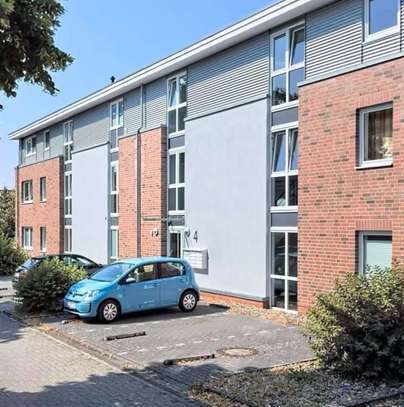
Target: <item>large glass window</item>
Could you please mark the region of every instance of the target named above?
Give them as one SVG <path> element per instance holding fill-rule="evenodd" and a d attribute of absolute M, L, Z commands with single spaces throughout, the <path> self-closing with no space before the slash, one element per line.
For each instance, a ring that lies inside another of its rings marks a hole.
<path fill-rule="evenodd" d="M 42 252 L 46 252 L 46 242 L 47 238 L 46 227 L 40 227 L 40 251 Z"/>
<path fill-rule="evenodd" d="M 180 230 L 170 230 L 169 235 L 169 257 L 181 258 L 182 256 L 182 231 Z"/>
<path fill-rule="evenodd" d="M 118 173 L 118 164 L 117 162 L 113 162 L 112 164 L 111 162 L 111 190 L 110 194 L 111 200 L 111 206 L 110 211 L 112 216 L 118 216 L 119 210 L 119 201 L 118 196 L 119 198 Z"/>
<path fill-rule="evenodd" d="M 360 273 L 366 273 L 377 267 L 383 269 L 392 265 L 392 237 L 390 233 L 364 232 L 359 234 L 359 261 L 358 261 Z"/>
<path fill-rule="evenodd" d="M 391 164 L 392 160 L 393 122 L 393 111 L 392 104 L 386 104 L 381 106 L 364 109 L 360 111 L 360 164 L 364 166 L 368 165 Z"/>
<path fill-rule="evenodd" d="M 66 253 L 70 253 L 72 250 L 72 228 L 70 227 L 65 227 L 64 232 L 64 250 Z"/>
<path fill-rule="evenodd" d="M 23 181 L 22 184 L 21 189 L 22 187 L 22 195 L 21 195 L 23 204 L 24 203 L 29 203 L 33 202 L 33 193 L 32 180 L 27 180 L 29 181 Z"/>
<path fill-rule="evenodd" d="M 111 260 L 116 260 L 118 259 L 118 255 L 119 231 L 117 228 L 112 228 L 110 232 L 110 256 Z"/>
<path fill-rule="evenodd" d="M 169 153 L 169 171 L 168 200 L 168 210 L 171 212 L 180 212 L 185 210 L 185 198 L 184 194 L 185 184 L 185 152 L 180 150 L 171 150 Z"/>
<path fill-rule="evenodd" d="M 400 0 L 365 0 L 365 28 L 366 26 L 365 38 L 371 39 L 383 36 L 395 32 L 399 32 L 400 20 Z"/>
<path fill-rule="evenodd" d="M 272 171 L 271 175 L 272 181 L 272 208 L 290 207 L 294 207 L 298 205 L 298 129 L 289 129 L 272 133 Z"/>
<path fill-rule="evenodd" d="M 63 129 L 64 137 L 64 155 L 65 163 L 67 163 L 71 162 L 72 158 L 73 144 L 73 123 L 74 122 L 71 121 L 64 123 Z"/>
<path fill-rule="evenodd" d="M 35 155 L 36 153 L 36 137 L 30 137 L 25 140 L 25 142 L 26 156 Z"/>
<path fill-rule="evenodd" d="M 297 311 L 297 284 L 298 270 L 297 266 L 298 256 L 298 238 L 296 232 L 279 231 L 272 233 L 272 269 L 271 273 L 272 291 L 272 306 L 288 310 Z"/>
<path fill-rule="evenodd" d="M 168 129 L 169 137 L 179 135 L 183 133 L 185 129 L 185 121 L 187 110 L 187 78 L 186 74 L 182 74 L 172 78 L 168 82 L 168 104 L 167 113 Z"/>
<path fill-rule="evenodd" d="M 285 103 L 292 102 L 298 99 L 298 83 L 304 80 L 304 66 L 305 44 L 305 35 L 303 26 L 300 26 L 291 28 L 273 36 L 272 39 L 272 55 L 271 84 L 272 106 L 280 105 Z"/>
<path fill-rule="evenodd" d="M 32 242 L 33 228 L 31 227 L 23 227 L 22 230 L 22 245 L 24 249 L 31 250 L 33 247 Z"/>
<path fill-rule="evenodd" d="M 118 150 L 118 139 L 120 131 L 123 126 L 124 104 L 123 100 L 119 100 L 110 104 L 110 144 L 111 150 Z"/>
<path fill-rule="evenodd" d="M 64 197 L 65 203 L 64 207 L 65 211 L 65 217 L 71 217 L 72 213 L 72 174 L 71 172 L 67 172 L 65 173 L 64 182 Z"/>
<path fill-rule="evenodd" d="M 45 201 L 47 200 L 47 194 L 46 181 L 46 177 L 41 177 L 40 180 L 40 201 L 44 202 Z"/>

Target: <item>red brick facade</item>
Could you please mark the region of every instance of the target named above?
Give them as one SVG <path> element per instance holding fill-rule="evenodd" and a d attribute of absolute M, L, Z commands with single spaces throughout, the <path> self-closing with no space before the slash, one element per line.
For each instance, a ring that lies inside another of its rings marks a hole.
<path fill-rule="evenodd" d="M 404 59 L 399 59 L 305 86 L 299 90 L 299 225 L 299 312 L 305 312 L 319 291 L 331 290 L 337 277 L 357 269 L 357 234 L 361 231 L 391 231 L 393 238 L 393 257 L 400 261 L 404 260 L 404 83 Z M 386 102 L 393 102 L 393 167 L 358 169 L 358 109 Z"/>
<path fill-rule="evenodd" d="M 119 140 L 119 199 L 120 206 L 119 211 L 120 215 L 119 224 L 119 257 L 148 256 L 165 255 L 167 246 L 166 235 L 166 137 L 165 127 L 155 129 Z M 138 193 L 140 205 L 140 237 L 138 233 L 138 220 L 137 216 L 138 206 Z M 140 174 L 140 183 L 138 183 L 138 174 Z"/>
<path fill-rule="evenodd" d="M 29 255 L 40 255 L 40 227 L 46 227 L 46 245 L 47 253 L 58 253 L 63 251 L 63 160 L 60 156 L 55 158 L 43 161 L 39 163 L 17 168 L 16 171 L 16 184 L 17 198 L 16 213 L 16 229 L 18 242 L 22 245 L 22 227 L 33 227 L 33 250 L 29 251 Z M 32 180 L 33 194 L 33 203 L 22 203 L 22 182 Z M 40 177 L 46 177 L 46 189 L 47 193 L 45 202 L 40 201 Z"/>

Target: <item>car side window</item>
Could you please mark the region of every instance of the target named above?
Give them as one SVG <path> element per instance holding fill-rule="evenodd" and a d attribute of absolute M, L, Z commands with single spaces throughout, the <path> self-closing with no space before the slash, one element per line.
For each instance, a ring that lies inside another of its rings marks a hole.
<path fill-rule="evenodd" d="M 156 268 L 156 264 L 148 264 L 136 268 L 129 272 L 125 279 L 125 283 L 142 282 L 153 280 L 157 278 Z"/>
<path fill-rule="evenodd" d="M 160 264 L 160 278 L 164 278 L 177 277 L 184 275 L 185 273 L 184 265 L 182 263 L 176 262 L 165 262 Z"/>
<path fill-rule="evenodd" d="M 93 266 L 93 263 L 92 263 L 88 260 L 85 258 L 80 256 L 76 256 L 75 260 L 77 265 L 83 267 L 89 267 Z"/>

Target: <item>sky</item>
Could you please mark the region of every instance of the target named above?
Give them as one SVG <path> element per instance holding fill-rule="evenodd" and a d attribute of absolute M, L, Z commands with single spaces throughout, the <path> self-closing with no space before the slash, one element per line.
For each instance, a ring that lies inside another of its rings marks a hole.
<path fill-rule="evenodd" d="M 0 91 L 0 103 L 4 108 L 0 113 L 0 187 L 14 187 L 14 170 L 18 162 L 18 153 L 17 142 L 8 140 L 8 133 L 29 123 L 107 85 L 112 74 L 119 79 L 189 45 L 270 5 L 274 0 L 151 0 L 147 1 L 133 0 L 62 0 L 66 12 L 61 19 L 61 26 L 56 33 L 55 40 L 56 46 L 69 53 L 76 59 L 65 71 L 52 74 L 60 93 L 52 97 L 37 86 L 20 83 L 15 98 L 7 98 Z"/>

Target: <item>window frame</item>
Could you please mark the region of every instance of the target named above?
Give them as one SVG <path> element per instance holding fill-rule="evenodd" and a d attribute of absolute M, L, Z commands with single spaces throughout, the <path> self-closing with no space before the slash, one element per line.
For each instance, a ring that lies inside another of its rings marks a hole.
<path fill-rule="evenodd" d="M 45 226 L 40 226 L 40 250 L 42 253 L 46 253 L 47 249 L 46 247 L 47 245 L 47 231 Z"/>
<path fill-rule="evenodd" d="M 271 51 L 270 56 L 270 84 L 271 106 L 271 111 L 277 111 L 293 107 L 298 106 L 299 99 L 289 101 L 289 95 L 290 91 L 289 87 L 290 83 L 290 72 L 300 69 L 305 67 L 306 45 L 304 40 L 304 53 L 303 62 L 291 65 L 293 32 L 303 28 L 304 32 L 304 39 L 306 38 L 306 29 L 304 19 L 284 29 L 275 32 L 270 35 L 270 47 Z M 286 102 L 275 105 L 273 104 L 272 89 L 273 79 L 281 75 L 285 75 Z M 285 60 L 285 68 L 275 69 L 275 61 L 274 57 L 275 43 L 276 38 L 280 37 L 285 34 L 286 41 Z"/>
<path fill-rule="evenodd" d="M 397 0 L 397 16 L 396 25 L 371 34 L 370 31 L 370 0 L 364 0 L 364 42 L 370 42 L 375 40 L 380 39 L 395 33 L 399 33 L 401 29 L 401 0 Z"/>
<path fill-rule="evenodd" d="M 180 255 L 179 259 L 183 258 L 183 254 L 185 242 L 185 230 L 183 226 L 170 226 L 167 231 L 167 252 L 169 255 L 169 257 L 173 257 L 173 255 L 171 255 L 171 234 L 174 234 L 178 235 L 180 248 Z"/>
<path fill-rule="evenodd" d="M 65 225 L 64 228 L 64 253 L 68 254 L 72 253 L 72 226 L 70 225 Z M 67 231 L 68 239 L 66 239 L 66 238 L 66 233 Z M 66 244 L 69 243 L 69 245 Z"/>
<path fill-rule="evenodd" d="M 45 130 L 43 134 L 44 146 L 44 151 L 48 151 L 50 148 L 50 130 L 48 129 L 46 130 Z"/>
<path fill-rule="evenodd" d="M 112 134 L 116 134 L 116 147 L 111 148 L 109 151 L 114 152 L 119 150 L 118 141 L 118 129 L 124 127 L 124 101 L 123 97 L 120 98 L 115 100 L 110 103 L 109 112 L 109 131 L 110 145 L 112 145 Z M 115 105 L 116 109 L 116 124 L 113 124 L 112 111 L 112 110 Z M 120 115 L 119 114 L 119 107 L 121 103 L 122 105 L 122 120 L 120 123 L 119 119 Z"/>
<path fill-rule="evenodd" d="M 271 128 L 271 187 L 271 212 L 297 212 L 298 208 L 298 205 L 289 205 L 289 178 L 294 176 L 298 176 L 298 169 L 294 170 L 289 170 L 289 158 L 290 160 L 289 147 L 290 137 L 293 132 L 296 131 L 298 132 L 298 140 L 299 138 L 299 131 L 298 122 L 294 122 L 287 125 L 275 126 Z M 273 137 L 275 133 L 279 133 L 280 132 L 284 132 L 285 136 L 285 166 L 283 171 L 273 172 L 274 158 L 273 153 L 274 145 L 274 141 Z M 273 181 L 277 178 L 285 178 L 285 198 L 286 202 L 285 206 L 274 206 L 272 200 L 274 191 L 273 190 Z"/>
<path fill-rule="evenodd" d="M 21 196 L 21 200 L 23 204 L 28 204 L 33 203 L 33 181 L 31 180 L 25 180 L 21 182 L 21 187 L 22 191 Z M 25 185 L 30 185 L 29 190 L 28 197 L 25 196 Z"/>
<path fill-rule="evenodd" d="M 67 218 L 72 218 L 72 189 L 72 171 L 68 171 L 64 173 L 64 217 Z M 69 213 L 66 213 L 66 207 L 69 205 L 70 209 Z M 70 179 L 71 181 L 66 181 L 66 178 Z"/>
<path fill-rule="evenodd" d="M 363 108 L 359 109 L 359 168 L 371 168 L 376 167 L 391 166 L 393 163 L 393 155 L 387 158 L 372 160 L 365 160 L 365 141 L 367 128 L 366 123 L 366 116 L 370 113 L 386 110 L 392 109 L 392 136 L 393 138 L 394 120 L 394 110 L 392 102 L 382 104 Z"/>
<path fill-rule="evenodd" d="M 111 226 L 110 229 L 110 248 L 109 246 L 110 260 L 113 261 L 117 261 L 119 258 L 119 226 Z M 112 243 L 112 233 L 113 231 L 116 232 L 116 245 L 115 249 L 116 253 L 116 256 L 113 256 Z"/>
<path fill-rule="evenodd" d="M 289 276 L 289 234 L 296 234 L 298 239 L 298 227 L 276 227 L 272 226 L 271 229 L 271 248 L 270 246 L 271 254 L 270 281 L 271 304 L 271 308 L 277 309 L 286 312 L 296 314 L 299 310 L 293 310 L 289 309 L 289 286 L 288 282 L 291 281 L 298 283 L 298 276 Z M 281 233 L 285 234 L 284 265 L 285 269 L 285 275 L 278 275 L 273 273 L 275 266 L 275 260 L 273 240 L 273 233 Z M 274 280 L 282 280 L 285 285 L 285 307 L 283 308 L 274 306 L 274 291 L 275 285 Z M 298 301 L 297 306 L 298 308 Z"/>
<path fill-rule="evenodd" d="M 179 117 L 179 113 L 180 109 L 184 107 L 187 108 L 188 98 L 188 75 L 187 71 L 183 71 L 166 79 L 167 80 L 167 119 L 166 117 L 167 122 L 167 126 L 168 138 L 172 138 L 180 136 L 185 134 L 185 121 L 183 130 L 178 130 Z M 171 106 L 169 105 L 170 87 L 170 83 L 174 80 L 176 80 L 176 88 L 178 99 L 175 105 Z M 185 102 L 179 103 L 180 85 L 180 81 L 179 81 L 181 77 L 186 77 L 186 82 L 187 86 L 186 93 L 186 98 Z M 176 131 L 169 133 L 169 112 L 176 110 Z"/>
<path fill-rule="evenodd" d="M 110 163 L 110 216 L 113 217 L 119 217 L 119 163 L 118 161 L 114 161 Z M 112 190 L 112 179 L 113 169 L 116 169 L 116 190 Z M 116 198 L 116 206 L 117 212 L 112 212 L 112 197 L 115 196 Z"/>
<path fill-rule="evenodd" d="M 34 228 L 30 227 L 23 226 L 21 231 L 22 233 L 22 245 L 23 249 L 28 250 L 33 250 L 33 229 Z M 25 236 L 26 237 L 25 233 L 26 231 L 31 233 L 28 233 L 29 237 L 29 242 L 26 242 Z M 28 245 L 26 244 L 29 243 Z"/>
<path fill-rule="evenodd" d="M 39 181 L 40 191 L 40 202 L 46 202 L 47 200 L 47 182 L 46 177 L 40 177 Z"/>
<path fill-rule="evenodd" d="M 25 139 L 25 156 L 28 157 L 36 155 L 37 150 L 36 147 L 36 136 L 32 136 Z M 29 148 L 27 147 L 30 146 Z"/>
<path fill-rule="evenodd" d="M 376 236 L 391 237 L 391 241 L 393 245 L 393 235 L 391 231 L 359 231 L 358 234 L 358 257 L 357 261 L 358 265 L 358 273 L 361 275 L 365 275 L 367 274 L 364 269 L 365 263 L 365 253 L 366 253 L 364 245 L 364 241 L 366 236 Z"/>
<path fill-rule="evenodd" d="M 63 123 L 63 137 L 64 145 L 63 156 L 65 160 L 64 163 L 67 164 L 72 162 L 73 142 L 73 120 L 70 120 Z M 69 152 L 68 157 L 69 155 L 70 159 L 66 160 L 66 148 L 67 148 Z M 67 133 L 66 130 L 68 127 L 69 131 Z M 67 139 L 66 137 L 67 134 Z"/>
<path fill-rule="evenodd" d="M 184 181 L 180 183 L 179 173 L 180 175 L 180 160 L 179 158 L 181 154 L 184 154 L 184 162 L 186 158 L 185 155 L 185 145 L 180 147 L 171 149 L 168 152 L 168 158 L 167 162 L 168 168 L 167 174 L 168 172 L 167 193 L 167 204 L 168 214 L 173 215 L 184 214 L 185 210 L 185 166 L 184 169 Z M 173 210 L 169 209 L 169 201 L 168 197 L 170 189 L 175 189 L 176 191 L 175 196 L 176 194 L 176 209 Z M 170 156 L 176 156 L 175 169 L 175 182 L 171 184 L 170 181 L 171 172 L 170 171 Z M 184 209 L 178 209 L 178 201 L 179 191 L 180 187 L 184 189 Z"/>

